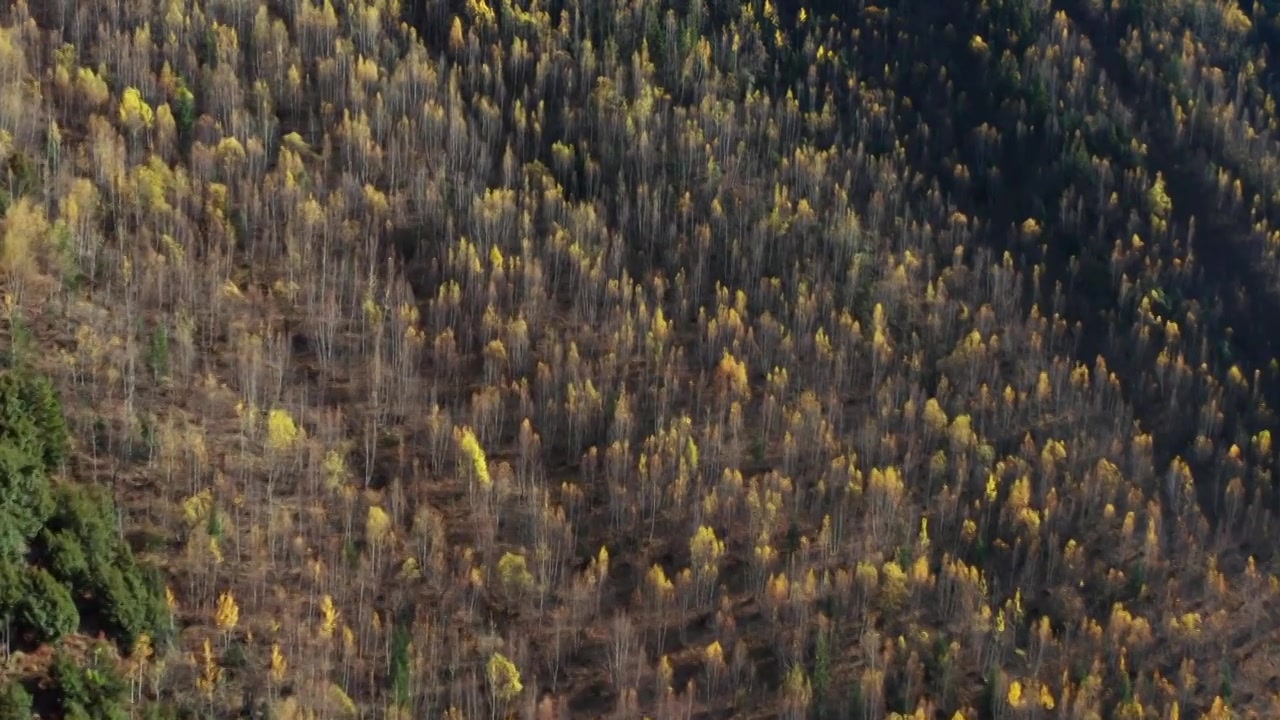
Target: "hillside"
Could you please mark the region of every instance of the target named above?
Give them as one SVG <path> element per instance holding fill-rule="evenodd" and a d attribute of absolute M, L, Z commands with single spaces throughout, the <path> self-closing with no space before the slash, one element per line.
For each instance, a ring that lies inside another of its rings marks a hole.
<path fill-rule="evenodd" d="M 425 718 L 1152 719 L 1280 718 L 1280 495 L 1272 478 L 1280 391 L 1280 83 L 1269 57 L 1280 44 L 1280 4 L 1229 0 L 975 0 L 776 4 L 774 0 L 17 0 L 0 6 L 0 679 L 0 718 Z"/>

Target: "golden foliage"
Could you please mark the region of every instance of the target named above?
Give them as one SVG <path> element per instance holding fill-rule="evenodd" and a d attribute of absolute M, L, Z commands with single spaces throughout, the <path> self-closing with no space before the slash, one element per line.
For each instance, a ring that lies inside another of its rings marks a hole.
<path fill-rule="evenodd" d="M 1041 683 L 1039 687 L 1039 703 L 1042 709 L 1047 710 L 1052 710 L 1056 707 L 1056 703 L 1052 693 L 1047 684 Z"/>
<path fill-rule="evenodd" d="M 365 531 L 366 541 L 372 545 L 379 546 L 387 542 L 391 535 L 392 522 L 385 510 L 378 506 L 374 505 L 369 507 L 366 518 Z"/>
<path fill-rule="evenodd" d="M 198 493 L 187 498 L 182 504 L 184 518 L 188 524 L 194 526 L 205 521 L 214 507 L 212 488 L 206 488 Z"/>
<path fill-rule="evenodd" d="M 471 474 L 472 479 L 483 488 L 491 487 L 492 482 L 486 457 L 472 429 L 468 427 L 464 427 L 454 430 L 454 437 L 460 451 L 468 463 L 467 467 Z"/>
<path fill-rule="evenodd" d="M 305 437 L 305 433 L 297 427 L 291 415 L 285 409 L 275 408 L 268 413 L 267 424 L 267 448 L 275 452 L 283 452 L 292 448 Z"/>
<path fill-rule="evenodd" d="M 723 666 L 725 662 L 724 654 L 721 646 L 718 641 L 713 641 L 703 650 L 703 655 L 707 664 L 714 667 Z"/>
<path fill-rule="evenodd" d="M 909 594 L 907 573 L 903 569 L 896 561 L 886 561 L 880 569 L 880 587 L 882 596 L 887 607 L 894 608 L 901 606 L 906 600 Z"/>
<path fill-rule="evenodd" d="M 336 490 L 345 484 L 350 477 L 345 458 L 345 453 L 337 449 L 330 449 L 325 454 L 322 468 L 324 473 L 325 485 L 331 491 Z"/>
<path fill-rule="evenodd" d="M 1172 201 L 1167 193 L 1164 179 L 1162 173 L 1157 173 L 1156 179 L 1148 191 L 1147 198 L 1152 214 L 1159 218 L 1166 218 L 1172 209 Z"/>
<path fill-rule="evenodd" d="M 725 543 L 717 538 L 715 531 L 707 526 L 700 526 L 690 542 L 690 551 L 695 574 L 704 575 L 714 577 L 717 571 L 717 566 L 725 550 Z"/>
<path fill-rule="evenodd" d="M 498 561 L 497 568 L 501 582 L 508 593 L 517 594 L 533 589 L 534 579 L 528 568 L 524 556 L 507 551 Z"/>
<path fill-rule="evenodd" d="M 196 681 L 198 689 L 208 698 L 212 696 L 222 675 L 222 669 L 218 664 L 212 648 L 210 639 L 206 638 L 203 643 L 202 652 L 200 663 L 201 672 Z"/>
<path fill-rule="evenodd" d="M 127 126 L 135 128 L 139 127 L 150 128 L 154 121 L 154 111 L 143 99 L 139 90 L 133 87 L 129 87 L 124 90 L 118 112 L 120 121 Z"/>
<path fill-rule="evenodd" d="M 1085 8 L 1091 22 L 1031 3 L 1014 29 L 1008 13 L 977 2 L 963 24 L 926 29 L 898 6 L 829 19 L 803 7 L 789 27 L 775 0 L 708 14 L 702 6 L 566 12 L 555 27 L 541 2 L 469 0 L 440 19 L 437 53 L 401 17 L 399 0 L 265 4 L 126 3 L 127 30 L 108 12 L 80 49 L 62 43 L 42 4 L 26 0 L 0 35 L 0 157 L 12 159 L 0 266 L 12 281 L 34 278 L 55 247 L 69 270 L 36 326 L 75 324 L 56 356 L 60 383 L 78 430 L 103 428 L 110 449 L 135 447 L 160 417 L 159 463 L 109 458 L 122 474 L 155 482 L 189 546 L 173 576 L 200 620 L 225 633 L 259 626 L 234 599 L 252 597 L 286 606 L 339 646 L 290 655 L 309 632 L 274 626 L 264 670 L 274 687 L 297 675 L 300 694 L 277 705 L 280 718 L 376 714 L 392 700 L 347 679 L 379 674 L 402 630 L 414 640 L 397 661 L 418 682 L 449 676 L 469 713 L 486 678 L 496 706 L 522 699 L 520 669 L 482 638 L 494 577 L 508 596 L 538 591 L 537 614 L 510 607 L 504 636 L 549 617 L 565 627 L 534 629 L 538 664 L 556 664 L 618 611 L 602 599 L 610 570 L 643 568 L 644 646 L 736 669 L 703 686 L 674 687 L 673 661 L 661 653 L 649 688 L 618 688 L 617 716 L 725 710 L 720 685 L 735 684 L 737 710 L 804 718 L 826 684 L 856 682 L 872 715 L 907 692 L 893 717 L 934 717 L 975 696 L 963 667 L 943 694 L 920 666 L 947 627 L 946 662 L 995 661 L 997 672 L 1032 673 L 995 689 L 1006 714 L 1177 715 L 1174 699 L 1211 684 L 1193 676 L 1233 624 L 1257 624 L 1263 594 L 1280 589 L 1264 554 L 1241 563 L 1233 533 L 1264 549 L 1275 529 L 1258 501 L 1274 483 L 1267 403 L 1280 369 L 1223 338 L 1248 329 L 1229 314 L 1244 301 L 1196 286 L 1203 250 L 1258 237 L 1258 278 L 1278 278 L 1274 144 L 1280 124 L 1253 12 L 1235 2 L 1157 3 L 1135 15 Z M 816 611 L 872 618 L 822 673 L 804 663 Z M 1022 611 L 1024 588 L 1084 612 L 1072 649 Z M 178 638 L 215 716 L 227 710 L 207 633 Z M 389 490 L 362 502 L 347 463 L 358 434 L 365 462 L 396 466 Z M 1107 291 L 1086 314 L 1061 294 L 1088 281 L 1136 306 L 1134 326 L 1115 324 Z M 420 225 L 445 238 L 440 253 L 407 265 L 387 241 Z M 752 682 L 746 647 L 765 643 L 786 660 L 781 687 Z M 1186 448 L 1166 448 L 1131 428 L 1180 426 L 1186 397 L 1195 398 Z M 710 612 L 717 635 L 665 647 L 666 625 Z M 272 509 L 256 507 L 254 479 L 304 471 L 323 484 L 278 482 Z M 1223 480 L 1222 521 L 1206 508 L 1191 469 Z M 1054 149 L 1047 168 L 1009 174 L 1009 156 L 1037 156 L 1027 137 Z M 409 592 L 431 598 L 408 628 L 386 613 Z M 1025 566 L 1012 600 L 987 587 L 994 568 Z M 200 438 L 164 426 L 168 403 L 199 415 Z M 139 368 L 171 358 L 173 386 L 153 392 Z M 1169 152 L 1209 181 L 1203 187 L 1164 177 Z M 1079 364 L 1070 345 L 1084 336 L 1118 364 Z M 1153 671 L 1168 642 L 1188 660 L 1173 681 Z M 737 627 L 733 608 L 750 595 L 772 621 Z M 471 492 L 470 518 L 451 503 L 450 464 Z M 1132 674 L 1147 699 L 1116 704 L 1115 680 Z M 688 543 L 688 568 L 667 577 L 671 537 Z M 221 437 L 236 403 L 240 448 L 204 448 Z M 1064 238 L 1081 250 L 1065 269 L 1047 264 Z M 898 63 L 891 47 L 937 48 L 937 55 Z M 513 483 L 507 484 L 513 424 L 523 417 Z M 798 62 L 794 82 L 776 83 L 782 51 Z M 178 330 L 149 349 L 135 327 Z M 436 515 L 400 535 L 397 520 L 416 510 Z M 1153 456 L 1178 453 L 1165 478 L 1152 477 Z M 237 335 L 257 338 L 239 358 L 221 347 Z M 437 408 L 425 423 L 412 406 L 427 395 Z M 1182 214 L 1222 233 L 1199 238 Z M 1091 594 L 1125 596 L 1097 613 Z M 548 93 L 590 95 L 582 109 Z M 160 662 L 141 639 L 133 659 Z M 1173 578 L 1206 593 L 1185 599 Z M 981 113 L 946 110 L 975 98 Z M 1205 718 L 1232 714 L 1222 697 Z M 443 688 L 414 686 L 436 702 Z"/>
<path fill-rule="evenodd" d="M 215 612 L 215 624 L 222 632 L 231 632 L 239 623 L 240 610 L 232 593 L 228 591 L 220 594 Z"/>
<path fill-rule="evenodd" d="M 746 364 L 733 357 L 729 352 L 725 350 L 717 367 L 717 376 L 719 381 L 732 396 L 738 398 L 745 398 L 749 396 L 749 382 Z"/>
<path fill-rule="evenodd" d="M 783 680 L 783 695 L 786 706 L 794 711 L 802 711 L 810 707 L 813 697 L 813 691 L 810 679 L 803 669 L 800 664 L 795 664 L 787 672 Z"/>
<path fill-rule="evenodd" d="M 282 652 L 279 643 L 272 643 L 268 671 L 268 675 L 273 683 L 278 684 L 283 681 L 288 665 L 287 661 Z"/>
<path fill-rule="evenodd" d="M 674 592 L 674 585 L 660 565 L 654 563 L 646 575 L 647 585 L 657 597 L 670 597 Z"/>
<path fill-rule="evenodd" d="M 21 278 L 28 277 L 36 271 L 36 258 L 49 232 L 49 222 L 42 208 L 29 197 L 22 197 L 7 209 L 4 220 L 3 247 L 0 251 L 0 267 L 11 277 Z"/>
<path fill-rule="evenodd" d="M 327 639 L 333 636 L 339 621 L 340 613 L 336 608 L 332 596 L 325 594 L 322 598 L 320 606 L 320 612 L 321 620 L 319 628 L 320 637 Z"/>
<path fill-rule="evenodd" d="M 949 419 L 946 413 L 941 407 L 936 398 L 931 397 L 926 401 L 923 413 L 923 418 L 927 426 L 936 433 L 941 433 L 945 431 L 949 423 Z"/>
<path fill-rule="evenodd" d="M 493 653 L 486 664 L 486 675 L 489 683 L 490 691 L 500 703 L 507 703 L 518 697 L 523 690 L 523 686 L 518 668 L 508 659 L 500 653 Z"/>
<path fill-rule="evenodd" d="M 91 68 L 81 67 L 76 74 L 76 91 L 84 100 L 90 108 L 100 107 L 110 99 L 110 91 L 109 87 L 99 74 L 95 73 Z"/>
<path fill-rule="evenodd" d="M 328 688 L 328 695 L 345 716 L 350 717 L 359 717 L 359 711 L 356 705 L 342 687 L 335 683 L 331 683 Z"/>
<path fill-rule="evenodd" d="M 1010 706 L 1016 709 L 1022 708 L 1025 704 L 1025 699 L 1023 695 L 1023 686 L 1021 682 L 1016 680 L 1009 684 L 1006 696 L 1006 700 Z"/>
<path fill-rule="evenodd" d="M 1201 716 L 1201 720 L 1234 720 L 1235 716 L 1227 702 L 1220 696 L 1215 696 L 1209 710 Z"/>

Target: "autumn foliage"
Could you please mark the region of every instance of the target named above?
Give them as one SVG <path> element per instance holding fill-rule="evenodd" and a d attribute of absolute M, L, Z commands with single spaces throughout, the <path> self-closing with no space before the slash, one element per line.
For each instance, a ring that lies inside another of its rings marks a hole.
<path fill-rule="evenodd" d="M 335 0 L 15 0 L 0 5 L 0 361 L 0 674 L 0 717 L 105 717 L 496 718 L 1214 718 L 1280 716 L 1271 656 L 1280 588 L 1274 479 L 1280 301 L 1280 127 L 1270 58 L 1280 31 L 1269 3 L 1027 0 L 786 5 L 754 1 Z"/>

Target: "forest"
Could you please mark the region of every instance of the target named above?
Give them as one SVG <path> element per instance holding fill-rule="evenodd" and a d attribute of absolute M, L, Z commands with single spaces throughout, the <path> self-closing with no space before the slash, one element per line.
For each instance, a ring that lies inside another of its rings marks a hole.
<path fill-rule="evenodd" d="M 0 3 L 0 720 L 696 720 L 1235 720 L 1280 718 L 1280 491 L 1273 476 L 1280 426 L 1280 69 L 1280 1 L 1214 0 L 5 0 Z"/>

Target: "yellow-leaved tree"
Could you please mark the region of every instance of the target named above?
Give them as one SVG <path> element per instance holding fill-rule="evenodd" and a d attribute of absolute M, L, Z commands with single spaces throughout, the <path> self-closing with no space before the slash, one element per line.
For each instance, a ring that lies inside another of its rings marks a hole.
<path fill-rule="evenodd" d="M 789 670 L 784 678 L 782 690 L 784 713 L 784 717 L 800 720 L 808 715 L 813 698 L 813 692 L 810 680 L 800 665 L 795 665 Z"/>
<path fill-rule="evenodd" d="M 372 563 L 375 568 L 379 567 L 383 549 L 392 536 L 392 522 L 390 517 L 384 509 L 377 505 L 373 505 L 368 508 L 365 526 L 366 541 L 370 550 Z"/>
<path fill-rule="evenodd" d="M 895 561 L 890 560 L 884 563 L 880 570 L 880 576 L 881 597 L 886 609 L 895 609 L 900 607 L 909 597 L 908 576 L 902 567 Z"/>
<path fill-rule="evenodd" d="M 337 625 L 340 614 L 334 604 L 332 597 L 327 594 L 322 597 L 320 608 L 321 620 L 319 631 L 321 637 L 325 639 L 332 637 Z"/>
<path fill-rule="evenodd" d="M 141 697 L 143 683 L 150 665 L 150 661 L 154 654 L 154 647 L 150 635 L 143 633 L 135 641 L 126 662 L 127 674 L 133 696 Z"/>
<path fill-rule="evenodd" d="M 1006 698 L 1009 706 L 1019 710 L 1025 705 L 1025 701 L 1022 682 L 1014 680 L 1009 686 Z"/>
<path fill-rule="evenodd" d="M 218 664 L 209 639 L 207 638 L 203 641 L 202 654 L 198 664 L 201 668 L 201 673 L 197 680 L 197 688 L 211 701 L 222 674 L 222 669 Z"/>
<path fill-rule="evenodd" d="M 325 455 L 323 462 L 324 479 L 326 488 L 332 491 L 336 490 L 345 484 L 350 474 L 345 459 L 346 447 L 329 449 Z"/>
<path fill-rule="evenodd" d="M 267 427 L 266 448 L 269 461 L 268 466 L 267 496 L 268 512 L 268 524 L 272 522 L 274 514 L 271 510 L 273 503 L 275 482 L 285 468 L 288 461 L 292 455 L 291 451 L 297 447 L 306 437 L 306 433 L 298 427 L 289 412 L 281 408 L 271 409 L 267 416 Z"/>
<path fill-rule="evenodd" d="M 3 246 L 0 250 L 0 264 L 12 285 L 14 294 L 20 300 L 27 280 L 37 273 L 36 259 L 49 232 L 48 218 L 42 208 L 34 204 L 31 198 L 24 196 L 8 208 L 4 216 Z"/>
<path fill-rule="evenodd" d="M 497 568 L 503 592 L 510 600 L 518 602 L 533 588 L 535 580 L 528 568 L 526 559 L 523 555 L 507 552 L 498 561 Z"/>
<path fill-rule="evenodd" d="M 206 488 L 198 493 L 187 498 L 182 504 L 184 519 L 193 527 L 205 521 L 213 509 L 214 503 L 212 488 Z"/>
<path fill-rule="evenodd" d="M 1215 696 L 1211 706 L 1207 712 L 1201 716 L 1205 720 L 1228 720 L 1234 716 L 1234 714 L 1229 706 L 1221 696 Z"/>
<path fill-rule="evenodd" d="M 489 488 L 492 482 L 485 453 L 472 429 L 467 427 L 455 430 L 454 436 L 459 449 L 465 461 L 464 470 L 476 484 L 485 489 Z"/>
<path fill-rule="evenodd" d="M 719 563 L 725 551 L 725 544 L 717 536 L 713 529 L 707 526 L 700 526 L 690 542 L 691 568 L 697 595 L 695 602 L 699 605 L 709 601 L 718 577 Z"/>
<path fill-rule="evenodd" d="M 233 594 L 229 591 L 221 594 L 218 600 L 214 618 L 216 626 L 224 633 L 224 643 L 229 639 L 230 634 L 238 624 L 240 610 Z"/>
<path fill-rule="evenodd" d="M 477 436 L 471 427 L 454 428 L 453 436 L 459 452 L 458 469 L 467 484 L 468 501 L 473 515 L 473 523 L 476 528 L 478 547 L 485 551 L 493 545 L 497 524 L 495 501 L 496 491 L 485 453 Z"/>
<path fill-rule="evenodd" d="M 504 708 L 519 696 L 523 690 L 523 686 L 519 670 L 514 663 L 500 653 L 494 653 L 490 658 L 486 666 L 486 671 L 493 712 L 497 715 L 501 715 L 500 708 Z"/>
<path fill-rule="evenodd" d="M 138 89 L 133 87 L 127 87 L 123 93 L 119 108 L 119 117 L 122 124 L 132 132 L 152 127 L 154 121 L 154 112 L 150 105 L 146 103 Z"/>
<path fill-rule="evenodd" d="M 722 411 L 728 408 L 730 402 L 734 400 L 744 400 L 749 397 L 750 393 L 747 365 L 743 361 L 739 360 L 726 350 L 716 368 L 715 381 L 721 403 Z"/>
<path fill-rule="evenodd" d="M 273 685 L 278 685 L 283 682 L 288 665 L 287 661 L 282 652 L 279 643 L 275 642 L 271 647 L 270 659 L 268 676 Z"/>
<path fill-rule="evenodd" d="M 722 646 L 718 641 L 713 641 L 703 650 L 704 666 L 707 688 L 712 691 L 717 690 L 726 668 L 726 663 Z"/>
<path fill-rule="evenodd" d="M 645 577 L 645 594 L 650 612 L 658 617 L 663 617 L 674 600 L 675 594 L 675 585 L 666 574 L 661 565 L 654 563 Z M 664 647 L 667 623 L 663 622 L 657 624 L 657 647 Z"/>
<path fill-rule="evenodd" d="M 292 448 L 300 441 L 305 438 L 305 433 L 297 427 L 292 417 L 287 410 L 276 408 L 269 412 L 267 422 L 267 450 L 274 452 L 283 452 Z"/>

